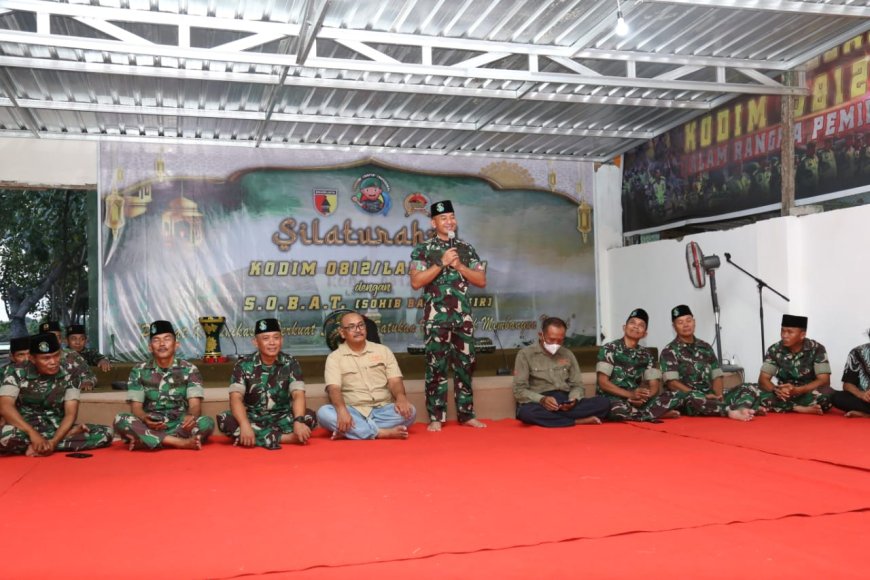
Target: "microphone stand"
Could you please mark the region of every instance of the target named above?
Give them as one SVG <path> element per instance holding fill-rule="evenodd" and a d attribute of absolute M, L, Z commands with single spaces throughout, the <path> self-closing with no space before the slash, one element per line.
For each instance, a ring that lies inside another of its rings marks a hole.
<path fill-rule="evenodd" d="M 767 288 L 783 299 L 787 302 L 790 302 L 790 299 L 778 291 L 767 284 L 766 282 L 750 273 L 732 261 L 730 253 L 724 253 L 727 262 L 754 280 L 757 284 L 759 299 L 759 312 L 761 328 L 761 338 L 762 360 L 765 355 L 764 318 L 763 300 L 762 293 L 763 289 Z"/>

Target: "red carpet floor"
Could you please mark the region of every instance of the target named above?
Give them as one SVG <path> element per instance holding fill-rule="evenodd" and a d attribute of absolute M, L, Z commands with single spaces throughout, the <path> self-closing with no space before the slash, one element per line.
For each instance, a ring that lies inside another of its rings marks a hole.
<path fill-rule="evenodd" d="M 523 427 L 512 421 L 494 422 L 484 431 L 449 426 L 442 434 L 430 434 L 416 424 L 408 441 L 332 442 L 323 433 L 306 446 L 273 451 L 237 449 L 218 436 L 201 451 L 128 452 L 118 444 L 83 461 L 64 457 L 0 459 L 1 578 L 226 578 L 263 576 L 273 578 L 416 577 L 465 578 L 482 572 L 500 578 L 654 575 L 679 574 L 695 577 L 851 577 L 857 559 L 843 556 L 863 548 L 870 517 L 867 422 L 834 416 L 814 417 L 768 416 L 747 424 L 715 418 L 675 420 L 659 425 L 616 424 L 560 430 Z"/>

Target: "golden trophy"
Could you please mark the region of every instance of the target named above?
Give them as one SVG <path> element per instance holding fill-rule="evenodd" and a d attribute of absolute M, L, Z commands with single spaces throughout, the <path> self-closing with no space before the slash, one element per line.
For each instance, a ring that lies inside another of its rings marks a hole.
<path fill-rule="evenodd" d="M 220 345 L 220 334 L 224 326 L 226 321 L 225 317 L 219 316 L 205 316 L 198 319 L 206 337 L 205 350 L 202 359 L 204 363 L 220 363 L 227 362 L 228 358 L 222 355 Z"/>

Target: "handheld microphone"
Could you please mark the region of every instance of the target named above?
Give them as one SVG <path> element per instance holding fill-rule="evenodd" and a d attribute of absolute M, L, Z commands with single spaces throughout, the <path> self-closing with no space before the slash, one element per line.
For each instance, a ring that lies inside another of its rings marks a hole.
<path fill-rule="evenodd" d="M 730 261 L 731 257 L 731 254 L 727 252 L 725 252 L 724 255 L 727 258 L 725 259 Z"/>
<path fill-rule="evenodd" d="M 455 247 L 455 242 L 456 234 L 454 230 L 451 230 L 447 232 L 449 247 L 452 247 L 451 248 Z"/>

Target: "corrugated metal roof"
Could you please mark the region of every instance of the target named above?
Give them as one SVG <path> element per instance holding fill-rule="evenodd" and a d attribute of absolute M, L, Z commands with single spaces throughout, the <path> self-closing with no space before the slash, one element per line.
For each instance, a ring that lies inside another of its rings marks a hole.
<path fill-rule="evenodd" d="M 304 0 L 231 2 L 227 0 L 0 0 L 0 137 L 186 141 L 256 147 L 329 147 L 460 155 L 493 155 L 604 161 L 739 94 L 801 94 L 803 89 L 781 85 L 779 75 L 870 29 L 868 2 L 853 0 L 625 0 L 620 7 L 631 30 L 626 36 L 615 35 L 617 0 Z"/>

